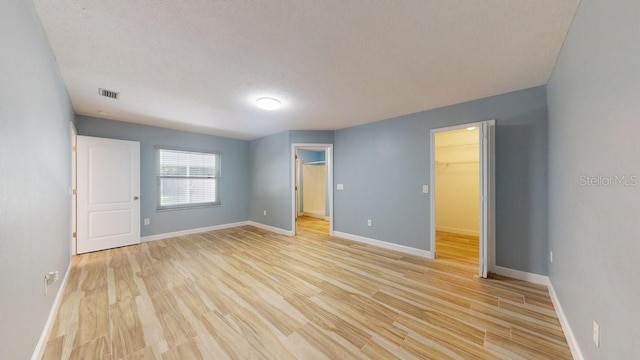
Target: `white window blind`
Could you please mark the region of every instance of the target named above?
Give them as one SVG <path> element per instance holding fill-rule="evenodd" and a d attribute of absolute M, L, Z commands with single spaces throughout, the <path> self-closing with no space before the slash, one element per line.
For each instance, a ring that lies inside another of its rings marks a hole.
<path fill-rule="evenodd" d="M 220 205 L 219 189 L 220 173 L 220 154 L 195 152 L 158 148 L 158 185 L 158 209 L 170 209 L 203 206 Z"/>

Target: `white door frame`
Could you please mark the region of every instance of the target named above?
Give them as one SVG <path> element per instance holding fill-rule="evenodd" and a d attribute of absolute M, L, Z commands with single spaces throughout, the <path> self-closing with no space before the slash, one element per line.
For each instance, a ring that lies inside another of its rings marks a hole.
<path fill-rule="evenodd" d="M 70 187 L 71 217 L 71 248 L 71 256 L 76 255 L 77 251 L 76 249 L 77 233 L 77 198 L 76 194 L 77 182 L 77 131 L 72 121 L 70 122 L 71 150 L 71 183 Z"/>
<path fill-rule="evenodd" d="M 298 149 L 319 148 L 325 148 L 325 156 L 327 176 L 327 187 L 328 191 L 326 195 L 329 200 L 329 235 L 333 236 L 334 232 L 333 211 L 333 144 L 317 143 L 293 143 L 291 146 L 291 182 L 291 194 L 292 202 L 291 206 L 292 212 L 291 222 L 292 226 L 291 228 L 294 235 L 296 234 L 296 213 L 297 215 L 295 186 L 296 184 L 296 154 Z"/>
<path fill-rule="evenodd" d="M 430 205 L 430 227 L 431 233 L 430 242 L 432 257 L 436 259 L 435 196 L 436 192 L 435 171 L 435 135 L 440 132 L 463 129 L 474 126 L 479 128 L 479 164 L 480 168 L 479 175 L 479 235 L 479 267 L 478 272 L 480 277 L 486 277 L 488 270 L 495 268 L 495 180 L 494 131 L 495 119 L 434 129 L 430 130 L 430 184 L 431 188 Z"/>

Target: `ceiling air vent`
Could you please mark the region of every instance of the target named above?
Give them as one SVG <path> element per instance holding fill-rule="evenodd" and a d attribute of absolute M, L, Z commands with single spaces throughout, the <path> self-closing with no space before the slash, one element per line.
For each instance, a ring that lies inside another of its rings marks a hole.
<path fill-rule="evenodd" d="M 101 88 L 99 88 L 99 94 L 102 96 L 114 99 L 118 99 L 120 93 L 113 91 Z"/>

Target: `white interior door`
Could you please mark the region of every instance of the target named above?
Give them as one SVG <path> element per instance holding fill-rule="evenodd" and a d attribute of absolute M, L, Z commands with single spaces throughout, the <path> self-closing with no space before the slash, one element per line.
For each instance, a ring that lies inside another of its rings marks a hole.
<path fill-rule="evenodd" d="M 76 248 L 77 244 L 76 242 L 77 238 L 77 199 L 76 195 L 77 189 L 77 165 L 76 161 L 77 141 L 77 133 L 73 123 L 70 123 L 71 137 L 71 189 L 72 187 L 71 196 L 71 255 L 75 255 L 77 252 Z"/>
<path fill-rule="evenodd" d="M 140 144 L 136 142 L 83 136 L 77 136 L 77 227 L 78 231 L 77 246 L 77 252 L 82 253 L 140 243 Z"/>
<path fill-rule="evenodd" d="M 495 161 L 494 138 L 495 120 L 483 121 L 479 137 L 480 135 L 480 229 L 479 254 L 480 256 L 479 277 L 486 278 L 488 274 L 489 264 L 495 261 L 488 256 L 495 256 L 493 251 L 489 252 L 489 248 L 495 249 L 495 187 L 494 183 Z"/>

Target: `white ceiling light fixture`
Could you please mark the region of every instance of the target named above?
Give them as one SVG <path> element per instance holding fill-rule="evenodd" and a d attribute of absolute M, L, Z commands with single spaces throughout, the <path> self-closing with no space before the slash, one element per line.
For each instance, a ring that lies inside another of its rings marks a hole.
<path fill-rule="evenodd" d="M 274 98 L 268 97 L 261 97 L 256 100 L 256 103 L 259 108 L 270 111 L 278 110 L 281 106 L 281 102 L 278 100 Z"/>

